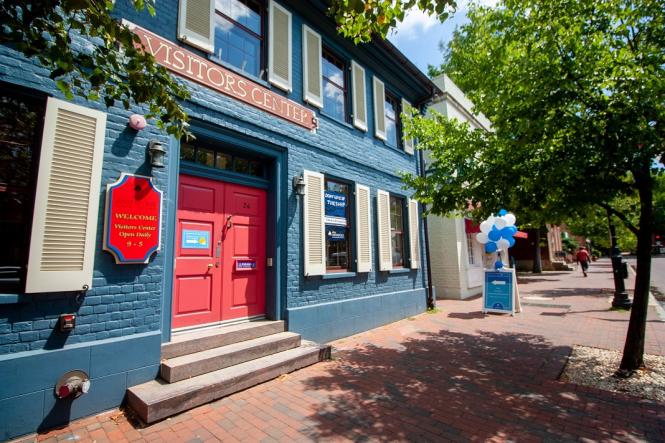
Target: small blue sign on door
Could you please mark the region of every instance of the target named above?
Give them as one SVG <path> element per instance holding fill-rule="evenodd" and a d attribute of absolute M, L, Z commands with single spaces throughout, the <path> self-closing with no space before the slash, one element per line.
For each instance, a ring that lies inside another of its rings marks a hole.
<path fill-rule="evenodd" d="M 186 249 L 205 249 L 209 248 L 210 240 L 210 232 L 202 230 L 182 230 L 182 235 L 181 248 Z"/>
<path fill-rule="evenodd" d="M 256 260 L 249 259 L 246 259 L 242 260 L 236 260 L 236 268 L 235 266 L 236 271 L 247 270 L 252 270 L 256 269 L 257 263 L 256 265 Z"/>
<path fill-rule="evenodd" d="M 498 272 L 486 271 L 485 274 L 484 291 L 483 310 L 486 312 L 501 312 L 514 313 L 514 308 L 513 304 L 514 300 L 514 285 L 512 272 Z"/>

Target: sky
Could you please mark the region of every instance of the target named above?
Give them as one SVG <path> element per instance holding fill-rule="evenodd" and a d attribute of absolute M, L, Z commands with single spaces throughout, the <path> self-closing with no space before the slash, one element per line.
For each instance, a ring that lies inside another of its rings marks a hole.
<path fill-rule="evenodd" d="M 427 15 L 419 10 L 413 10 L 407 13 L 404 21 L 398 24 L 397 28 L 389 35 L 389 40 L 421 70 L 426 74 L 428 64 L 436 66 L 442 62 L 442 53 L 439 47 L 441 41 L 445 46 L 452 38 L 453 33 L 456 28 L 468 22 L 467 15 L 469 0 L 458 0 L 458 10 L 443 23 L 439 22 L 436 17 Z M 483 5 L 494 6 L 498 0 L 475 0 Z"/>

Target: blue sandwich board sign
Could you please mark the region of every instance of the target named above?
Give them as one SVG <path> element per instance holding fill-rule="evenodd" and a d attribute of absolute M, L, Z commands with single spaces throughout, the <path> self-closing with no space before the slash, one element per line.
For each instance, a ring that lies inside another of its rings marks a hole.
<path fill-rule="evenodd" d="M 483 312 L 506 313 L 514 314 L 516 310 L 515 301 L 517 297 L 515 273 L 513 269 L 502 271 L 495 271 L 485 270 L 483 294 Z"/>

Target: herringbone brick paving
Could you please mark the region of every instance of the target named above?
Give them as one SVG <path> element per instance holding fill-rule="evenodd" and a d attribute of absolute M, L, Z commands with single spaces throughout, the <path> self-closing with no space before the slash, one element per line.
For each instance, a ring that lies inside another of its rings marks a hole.
<path fill-rule="evenodd" d="M 575 441 L 665 441 L 665 405 L 620 394 L 615 394 L 565 383 L 557 380 L 574 343 L 622 350 L 629 313 L 609 311 L 613 285 L 608 260 L 593 263 L 588 279 L 575 272 L 553 272 L 519 278 L 524 312 L 513 317 L 502 315 L 482 316 L 480 298 L 467 301 L 439 301 L 440 313 L 421 315 L 334 342 L 334 359 L 296 372 L 144 428 L 118 410 L 73 422 L 69 427 L 22 439 L 28 441 L 164 442 L 239 441 L 497 441 L 542 442 Z M 648 314 L 646 352 L 665 356 L 665 324 L 652 305 Z"/>

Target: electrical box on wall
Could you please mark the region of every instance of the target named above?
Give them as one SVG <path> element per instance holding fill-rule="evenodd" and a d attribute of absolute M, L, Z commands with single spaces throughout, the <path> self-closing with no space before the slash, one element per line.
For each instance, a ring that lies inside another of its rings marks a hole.
<path fill-rule="evenodd" d="M 59 318 L 58 326 L 60 332 L 67 332 L 71 331 L 75 328 L 76 322 L 76 314 L 61 314 Z"/>

